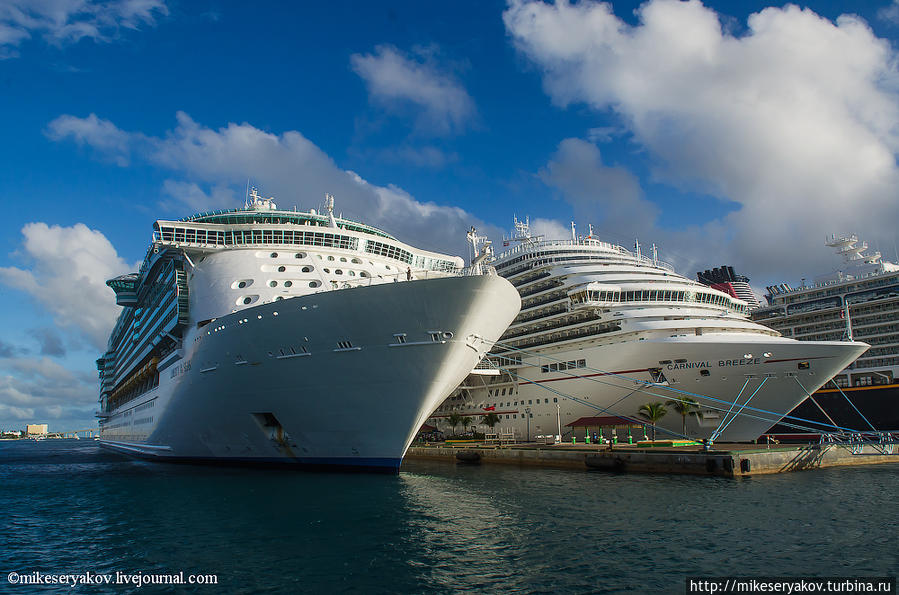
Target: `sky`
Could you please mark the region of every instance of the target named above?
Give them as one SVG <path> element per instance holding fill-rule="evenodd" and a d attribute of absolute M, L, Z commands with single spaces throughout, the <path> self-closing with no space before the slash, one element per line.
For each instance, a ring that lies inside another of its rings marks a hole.
<path fill-rule="evenodd" d="M 418 247 L 466 256 L 465 231 L 473 225 L 499 243 L 514 217 L 529 217 L 535 233 L 565 238 L 573 220 L 580 234 L 592 223 L 599 238 L 627 246 L 657 244 L 661 256 L 686 276 L 727 263 L 751 278 L 755 289 L 834 271 L 840 262 L 824 244 L 828 234 L 854 233 L 895 261 L 899 135 L 899 1 L 787 3 L 650 0 L 645 2 L 409 1 L 254 2 L 151 0 L 0 0 L 0 190 L 7 209 L 0 221 L 0 429 L 22 429 L 26 423 L 48 423 L 52 432 L 94 427 L 97 398 L 96 358 L 102 355 L 118 310 L 105 280 L 136 269 L 146 253 L 154 220 L 243 205 L 247 182 L 285 208 L 319 208 L 327 191 L 335 196 L 338 213 L 377 226 Z"/>

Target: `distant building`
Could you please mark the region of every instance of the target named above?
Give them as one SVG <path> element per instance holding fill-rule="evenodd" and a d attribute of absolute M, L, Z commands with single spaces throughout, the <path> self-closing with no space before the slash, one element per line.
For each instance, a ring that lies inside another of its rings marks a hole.
<path fill-rule="evenodd" d="M 753 292 L 749 284 L 749 278 L 744 276 L 735 274 L 733 267 L 725 265 L 720 267 L 707 270 L 703 272 L 697 272 L 697 281 L 744 301 L 749 305 L 750 309 L 754 309 L 760 307 L 760 303 Z"/>
<path fill-rule="evenodd" d="M 48 435 L 48 424 L 27 424 L 25 432 L 27 436 L 31 436 Z"/>

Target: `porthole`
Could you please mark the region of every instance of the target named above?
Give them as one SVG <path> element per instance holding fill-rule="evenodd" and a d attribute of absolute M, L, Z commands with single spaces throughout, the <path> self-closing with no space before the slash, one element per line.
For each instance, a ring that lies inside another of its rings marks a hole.
<path fill-rule="evenodd" d="M 360 277 L 366 278 L 370 276 L 369 275 L 367 272 L 363 271 L 360 272 Z"/>
<path fill-rule="evenodd" d="M 271 258 L 276 258 L 278 257 L 278 253 L 276 252 L 272 252 L 270 255 Z"/>
<path fill-rule="evenodd" d="M 332 256 L 328 256 L 328 260 L 330 261 L 334 261 L 336 259 Z"/>
<path fill-rule="evenodd" d="M 286 281 L 285 280 L 284 285 L 286 287 L 291 287 L 292 285 L 292 281 L 288 281 L 290 280 Z"/>
<path fill-rule="evenodd" d="M 349 272 L 348 270 L 348 274 L 351 276 L 355 276 L 356 275 L 354 271 L 350 270 Z"/>
<path fill-rule="evenodd" d="M 314 288 L 321 286 L 319 281 L 312 281 L 310 282 L 309 283 L 309 287 Z"/>
<path fill-rule="evenodd" d="M 317 255 L 317 257 L 320 261 L 321 260 L 323 259 L 322 255 L 318 254 L 320 255 Z"/>
<path fill-rule="evenodd" d="M 357 258 L 353 258 L 352 261 L 352 263 L 357 264 L 361 264 L 362 262 L 361 260 Z"/>
<path fill-rule="evenodd" d="M 279 266 L 277 270 L 279 271 L 277 272 L 284 272 L 286 271 L 286 267 L 284 266 Z"/>
<path fill-rule="evenodd" d="M 342 273 L 344 272 L 340 269 L 336 269 L 338 270 L 335 270 L 335 274 L 340 275 L 344 274 Z"/>
<path fill-rule="evenodd" d="M 239 281 L 237 285 L 238 288 L 245 288 L 247 284 L 246 283 L 245 281 Z"/>
<path fill-rule="evenodd" d="M 443 335 L 444 339 L 450 339 L 455 335 L 451 332 L 447 331 L 448 332 L 444 332 Z"/>
<path fill-rule="evenodd" d="M 300 259 L 302 259 L 306 257 L 307 256 L 306 253 L 305 253 L 300 252 L 295 254 L 295 258 Z"/>
<path fill-rule="evenodd" d="M 241 279 L 243 280 L 238 280 L 232 283 L 231 286 L 232 289 L 242 289 L 250 286 L 254 283 L 252 279 Z"/>
<path fill-rule="evenodd" d="M 347 262 L 347 259 L 345 257 L 341 257 L 340 260 L 340 262 Z"/>
<path fill-rule="evenodd" d="M 277 287 L 278 284 L 277 281 L 273 281 L 275 280 L 269 282 L 269 286 L 275 288 L 273 287 Z"/>
<path fill-rule="evenodd" d="M 307 273 L 311 272 L 313 267 L 305 266 L 302 268 L 302 272 Z"/>
<path fill-rule="evenodd" d="M 330 273 L 330 269 L 326 268 L 325 268 L 322 270 L 326 273 Z"/>
<path fill-rule="evenodd" d="M 242 299 L 243 304 L 247 305 L 253 302 L 251 297 L 246 297 Z"/>
<path fill-rule="evenodd" d="M 283 296 L 276 296 L 275 299 L 275 301 L 280 301 L 284 299 Z"/>

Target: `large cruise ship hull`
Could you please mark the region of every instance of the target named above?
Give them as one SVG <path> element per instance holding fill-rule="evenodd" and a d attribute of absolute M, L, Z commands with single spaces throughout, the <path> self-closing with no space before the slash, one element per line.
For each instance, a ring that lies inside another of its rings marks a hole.
<path fill-rule="evenodd" d="M 638 411 L 641 405 L 689 397 L 696 400 L 705 413 L 701 420 L 691 416 L 687 419 L 687 436 L 697 439 L 709 439 L 720 429 L 719 441 L 753 441 L 866 349 L 867 344 L 832 342 L 803 343 L 774 337 L 738 335 L 724 333 L 690 337 L 661 338 L 584 347 L 580 349 L 546 351 L 544 358 L 529 352 L 509 383 L 517 390 L 504 397 L 488 396 L 492 386 L 486 379 L 473 376 L 466 382 L 471 393 L 468 402 L 485 409 L 496 405 L 495 412 L 500 415 L 499 428 L 514 429 L 519 439 L 557 433 L 560 425 L 563 435 L 583 435 L 585 428 L 573 429 L 567 425 L 583 417 L 616 415 L 639 420 Z M 657 425 L 659 437 L 680 437 L 683 432 L 683 420 L 669 404 L 667 413 Z M 544 372 L 546 364 L 568 361 L 585 361 L 584 367 L 559 371 Z M 652 378 L 660 371 L 663 377 Z"/>
<path fill-rule="evenodd" d="M 485 275 L 392 283 L 302 296 L 245 309 L 186 333 L 182 357 L 160 362 L 160 386 L 111 414 L 101 426 L 101 444 L 120 451 L 161 460 L 291 464 L 396 471 L 409 444 L 428 415 L 462 381 L 518 312 L 521 303 L 515 289 L 503 278 Z"/>
<path fill-rule="evenodd" d="M 824 389 L 819 390 L 813 394 L 814 401 L 807 399 L 789 413 L 789 418 L 798 418 L 815 421 L 815 424 L 804 424 L 813 429 L 800 432 L 786 424 L 778 423 L 766 433 L 778 435 L 794 435 L 798 436 L 833 431 L 832 425 L 855 431 L 870 431 L 872 426 L 877 430 L 899 430 L 899 384 L 857 387 L 833 388 L 833 383 L 828 383 Z"/>

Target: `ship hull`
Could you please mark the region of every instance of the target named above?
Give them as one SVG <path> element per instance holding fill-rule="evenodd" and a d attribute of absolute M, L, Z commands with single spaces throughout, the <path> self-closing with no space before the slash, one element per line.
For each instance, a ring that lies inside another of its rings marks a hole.
<path fill-rule="evenodd" d="M 899 430 L 899 383 L 879 386 L 849 387 L 840 390 L 833 388 L 822 389 L 813 394 L 814 402 L 807 399 L 789 413 L 789 418 L 797 418 L 811 420 L 818 423 L 812 425 L 819 430 L 810 434 L 834 431 L 833 425 L 856 431 L 869 431 L 873 425 L 876 430 L 891 431 Z M 767 433 L 778 435 L 801 435 L 795 429 L 781 423 L 772 427 Z"/>
<path fill-rule="evenodd" d="M 160 363 L 160 385 L 147 395 L 112 413 L 101 429 L 101 444 L 118 451 L 159 460 L 293 465 L 395 472 L 415 434 L 432 410 L 461 382 L 518 312 L 521 301 L 510 283 L 496 276 L 472 276 L 384 284 L 302 296 L 246 309 L 217 319 L 185 336 L 183 358 Z"/>
<path fill-rule="evenodd" d="M 500 416 L 499 429 L 512 429 L 520 440 L 542 435 L 584 436 L 588 429 L 566 427 L 580 418 L 615 415 L 641 422 L 638 412 L 641 405 L 689 397 L 698 401 L 704 417 L 687 416 L 685 435 L 694 439 L 710 439 L 720 430 L 717 441 L 752 442 L 866 349 L 867 344 L 831 342 L 805 343 L 779 338 L 759 336 L 755 341 L 735 334 L 708 334 L 701 337 L 660 338 L 548 352 L 544 358 L 527 356 L 512 382 L 517 392 L 508 396 L 490 396 L 491 387 L 471 388 L 468 403 L 476 406 L 465 414 L 483 413 L 490 406 Z M 668 412 L 657 425 L 657 438 L 682 437 L 684 420 L 667 404 Z M 543 368 L 554 361 L 585 361 L 585 367 L 546 373 Z M 490 381 L 469 377 L 466 386 L 471 387 Z M 653 369 L 665 376 L 653 378 Z"/>

